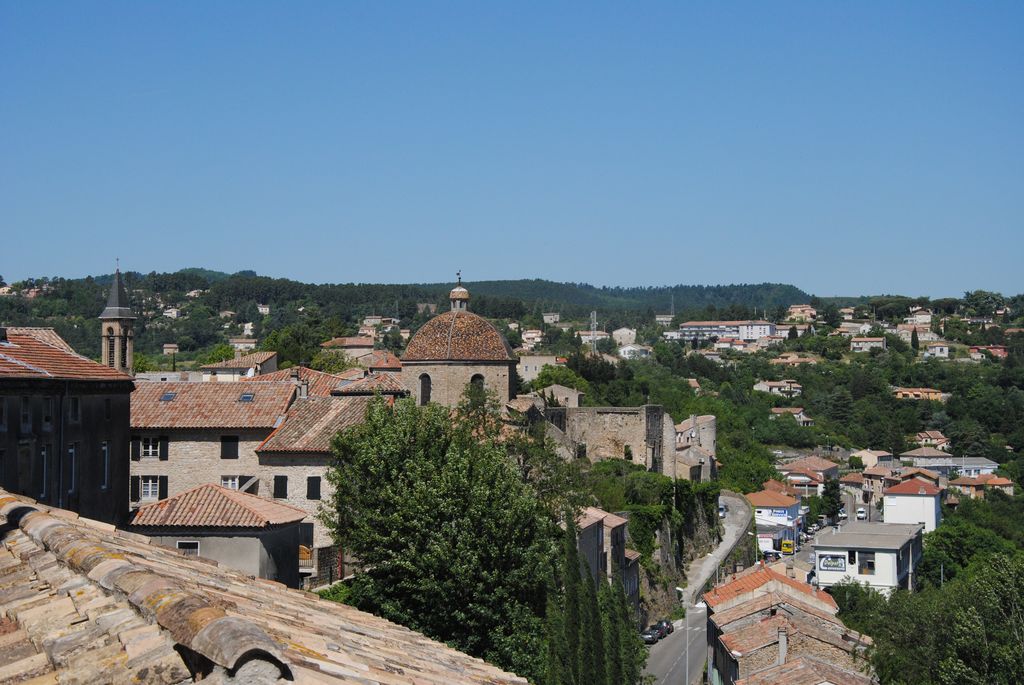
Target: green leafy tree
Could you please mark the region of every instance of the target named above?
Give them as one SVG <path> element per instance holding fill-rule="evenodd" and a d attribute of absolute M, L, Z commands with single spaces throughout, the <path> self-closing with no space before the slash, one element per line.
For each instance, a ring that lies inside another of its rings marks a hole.
<path fill-rule="evenodd" d="M 840 484 L 838 480 L 834 478 L 828 478 L 824 484 L 822 496 L 822 508 L 823 512 L 829 519 L 834 521 L 838 515 L 842 506 L 841 497 Z"/>
<path fill-rule="evenodd" d="M 325 350 L 319 350 L 314 355 L 309 363 L 310 368 L 327 373 L 336 374 L 354 368 L 358 368 L 358 363 L 354 361 L 344 353 L 339 351 Z"/>
<path fill-rule="evenodd" d="M 546 581 L 554 540 L 551 520 L 530 486 L 521 479 L 501 443 L 465 416 L 452 421 L 449 410 L 436 404 L 418 408 L 411 400 L 400 400 L 392 408 L 381 398 L 370 405 L 365 422 L 339 434 L 332 445 L 337 464 L 326 474 L 336 491 L 323 518 L 343 547 L 361 561 L 363 570 L 352 580 L 351 604 L 393 620 L 534 680 L 543 670 L 545 661 L 543 616 L 547 604 Z"/>
<path fill-rule="evenodd" d="M 540 389 L 556 384 L 561 385 L 575 389 L 586 394 L 590 394 L 590 383 L 574 371 L 566 366 L 560 366 L 544 365 L 532 383 L 532 387 Z"/>

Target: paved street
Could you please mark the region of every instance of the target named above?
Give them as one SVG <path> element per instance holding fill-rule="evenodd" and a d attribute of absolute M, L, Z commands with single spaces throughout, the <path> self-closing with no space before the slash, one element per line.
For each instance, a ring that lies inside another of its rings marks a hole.
<path fill-rule="evenodd" d="M 706 606 L 702 603 L 690 609 L 688 620 L 675 621 L 675 632 L 650 647 L 646 672 L 656 676 L 655 685 L 680 685 L 686 683 L 687 667 L 684 657 L 689 653 L 689 669 L 690 683 L 695 682 L 703 671 L 706 655 Z"/>
<path fill-rule="evenodd" d="M 675 632 L 649 648 L 649 656 L 646 673 L 655 676 L 655 685 L 675 685 L 686 684 L 688 660 L 690 683 L 697 682 L 703 671 L 706 655 L 706 606 L 701 602 L 695 606 L 690 606 L 687 619 L 674 622 Z M 735 543 L 747 530 L 751 513 L 744 500 L 738 496 L 723 495 L 722 500 L 727 506 L 723 539 L 712 553 L 694 561 L 687 569 L 688 582 L 684 598 L 687 605 L 691 604 L 707 580 L 724 560 Z"/>

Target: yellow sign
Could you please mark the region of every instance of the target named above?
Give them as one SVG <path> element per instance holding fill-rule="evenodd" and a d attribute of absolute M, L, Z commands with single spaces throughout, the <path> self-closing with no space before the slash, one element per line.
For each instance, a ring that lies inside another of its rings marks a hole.
<path fill-rule="evenodd" d="M 794 541 L 786 539 L 781 541 L 781 551 L 785 554 L 794 554 Z"/>

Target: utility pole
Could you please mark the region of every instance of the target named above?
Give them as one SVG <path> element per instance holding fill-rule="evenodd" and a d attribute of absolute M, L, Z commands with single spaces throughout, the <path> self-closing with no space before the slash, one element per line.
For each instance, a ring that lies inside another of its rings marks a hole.
<path fill-rule="evenodd" d="M 597 322 L 597 315 L 596 311 L 592 311 L 590 319 L 591 327 L 591 341 L 592 351 L 596 356 L 597 352 L 597 342 L 596 338 Z"/>

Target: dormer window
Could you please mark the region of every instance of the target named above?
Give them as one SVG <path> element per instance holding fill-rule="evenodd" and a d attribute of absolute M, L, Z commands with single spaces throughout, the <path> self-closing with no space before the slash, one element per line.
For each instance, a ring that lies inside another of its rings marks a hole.
<path fill-rule="evenodd" d="M 239 398 L 239 402 L 252 402 L 254 399 L 254 393 L 250 392 L 246 392 L 241 394 Z"/>
<path fill-rule="evenodd" d="M 173 401 L 176 397 L 177 392 L 164 392 L 160 398 L 160 402 L 168 402 Z"/>

